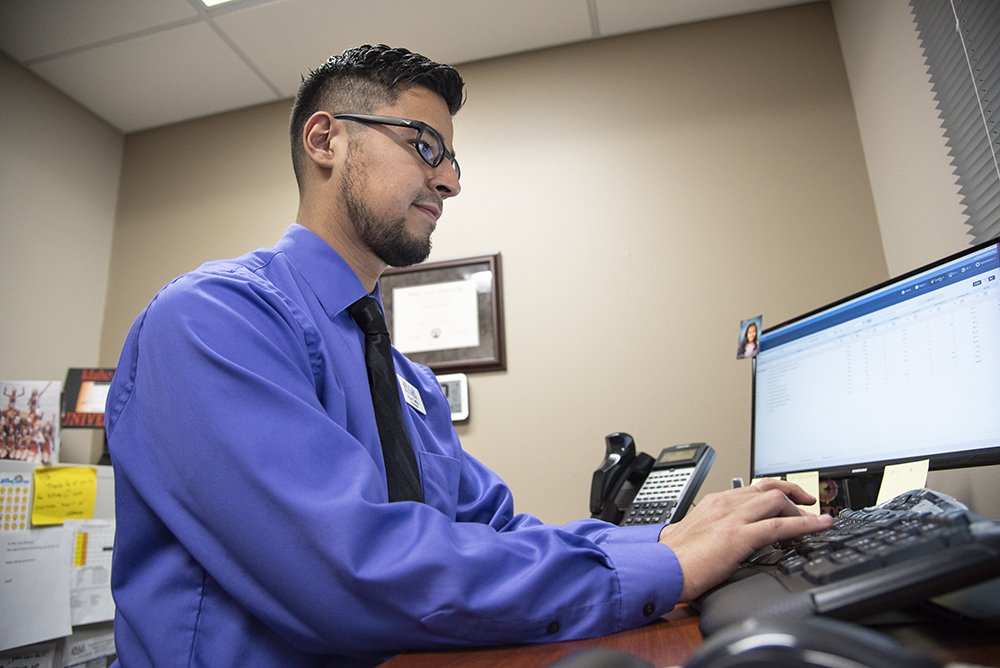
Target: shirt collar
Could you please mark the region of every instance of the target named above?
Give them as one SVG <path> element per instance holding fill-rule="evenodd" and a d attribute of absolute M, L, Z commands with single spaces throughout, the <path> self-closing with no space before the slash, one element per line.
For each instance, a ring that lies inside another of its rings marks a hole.
<path fill-rule="evenodd" d="M 313 290 L 328 316 L 332 318 L 362 297 L 368 294 L 360 280 L 354 271 L 336 250 L 314 232 L 298 224 L 291 224 L 278 242 L 275 247 L 286 255 Z M 377 282 L 373 297 L 381 304 L 380 286 Z"/>

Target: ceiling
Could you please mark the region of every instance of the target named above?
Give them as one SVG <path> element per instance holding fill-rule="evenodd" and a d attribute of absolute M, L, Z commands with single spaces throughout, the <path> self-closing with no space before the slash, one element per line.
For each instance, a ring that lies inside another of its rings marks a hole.
<path fill-rule="evenodd" d="M 363 43 L 382 43 L 409 48 L 438 61 L 456 64 L 614 35 L 797 4 L 810 0 L 239 0 L 207 10 L 199 0 L 0 0 L 0 50 L 122 132 L 128 133 L 295 96 L 301 77 L 332 54 Z"/>

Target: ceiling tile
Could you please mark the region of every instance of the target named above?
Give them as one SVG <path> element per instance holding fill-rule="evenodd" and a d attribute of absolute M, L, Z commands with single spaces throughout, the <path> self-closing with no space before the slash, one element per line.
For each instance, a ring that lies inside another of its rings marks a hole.
<path fill-rule="evenodd" d="M 600 31 L 603 36 L 608 36 L 709 19 L 805 3 L 814 0 L 609 0 L 595 0 L 597 9 Z"/>
<path fill-rule="evenodd" d="M 501 2 L 470 2 L 466 0 L 380 0 L 377 4 L 367 0 L 296 0 L 258 6 L 217 16 L 216 23 L 260 69 L 271 83 L 288 96 L 294 96 L 303 75 L 323 62 L 328 56 L 364 43 L 384 43 L 408 48 L 438 61 L 454 64 L 591 38 L 591 29 L 586 0 L 505 0 Z M 274 26 L 283 26 L 288 35 L 275 35 Z"/>
<path fill-rule="evenodd" d="M 582 41 L 594 37 L 588 6 L 592 1 L 597 11 L 601 37 L 807 2 L 801 0 L 248 0 L 207 10 L 195 0 L 0 0 L 0 49 L 108 122 L 127 132 L 185 120 L 294 95 L 302 76 L 331 55 L 360 44 L 381 42 L 406 47 L 442 62 L 457 64 Z"/>
<path fill-rule="evenodd" d="M 134 40 L 126 41 L 39 63 L 29 68 L 124 133 L 278 99 L 274 94 L 207 24 L 199 23 L 184 26 Z"/>
<path fill-rule="evenodd" d="M 0 5 L 0 49 L 21 61 L 27 61 L 157 27 L 181 21 L 197 19 L 198 13 L 187 0 L 1 0 Z"/>

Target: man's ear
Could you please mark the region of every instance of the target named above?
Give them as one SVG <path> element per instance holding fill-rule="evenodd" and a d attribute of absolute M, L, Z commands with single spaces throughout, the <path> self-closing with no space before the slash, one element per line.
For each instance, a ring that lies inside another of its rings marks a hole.
<path fill-rule="evenodd" d="M 342 142 L 345 134 L 342 124 L 337 122 L 330 113 L 323 111 L 317 111 L 306 122 L 303 129 L 303 144 L 306 157 L 323 169 L 332 169 L 337 159 L 342 157 L 341 153 L 346 151 L 346 143 Z"/>

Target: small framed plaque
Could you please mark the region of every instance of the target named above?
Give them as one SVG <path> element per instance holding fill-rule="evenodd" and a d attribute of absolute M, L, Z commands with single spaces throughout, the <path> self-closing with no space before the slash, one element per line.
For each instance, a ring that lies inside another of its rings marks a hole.
<path fill-rule="evenodd" d="M 468 419 L 469 415 L 468 384 L 468 376 L 463 373 L 437 375 L 437 379 L 450 405 L 452 421 L 459 422 Z"/>

